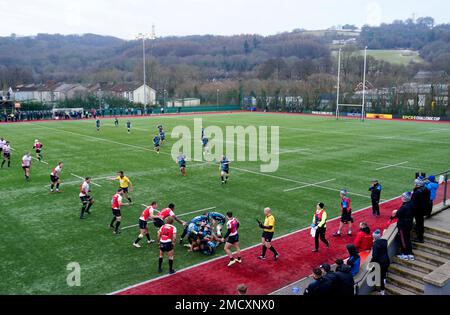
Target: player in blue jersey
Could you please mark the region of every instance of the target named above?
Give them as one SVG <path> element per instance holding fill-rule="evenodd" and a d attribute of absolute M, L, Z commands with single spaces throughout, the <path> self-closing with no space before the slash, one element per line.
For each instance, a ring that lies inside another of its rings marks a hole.
<path fill-rule="evenodd" d="M 131 131 L 132 126 L 131 121 L 128 120 L 126 124 L 126 126 L 129 134 Z"/>
<path fill-rule="evenodd" d="M 220 164 L 221 178 L 222 184 L 226 184 L 228 182 L 230 170 L 230 162 L 226 156 L 224 154 L 221 159 Z"/>
<path fill-rule="evenodd" d="M 209 139 L 205 137 L 203 137 L 202 140 L 202 145 L 205 153 L 208 154 L 209 154 Z"/>
<path fill-rule="evenodd" d="M 186 176 L 186 157 L 183 153 L 179 153 L 181 154 L 177 157 L 178 166 L 179 165 L 182 176 Z"/>
<path fill-rule="evenodd" d="M 100 119 L 97 119 L 96 121 L 96 125 L 97 131 L 100 131 L 101 124 Z"/>
<path fill-rule="evenodd" d="M 202 131 L 201 137 L 202 141 L 205 137 L 205 128 L 202 128 L 201 133 Z"/>
<path fill-rule="evenodd" d="M 188 236 L 193 227 L 190 225 L 193 224 L 198 227 L 199 227 L 203 224 L 206 224 L 208 221 L 208 217 L 205 215 L 200 215 L 198 216 L 197 216 L 190 221 L 188 223 L 184 229 L 180 239 L 180 243 L 181 245 L 183 241 L 186 236 Z"/>
<path fill-rule="evenodd" d="M 119 121 L 117 117 L 115 117 L 114 123 L 116 128 L 117 127 L 119 126 Z"/>
<path fill-rule="evenodd" d="M 160 152 L 160 138 L 158 135 L 154 137 L 153 140 L 154 147 L 157 153 L 159 154 Z"/>
<path fill-rule="evenodd" d="M 160 133 L 164 131 L 163 128 L 163 127 L 161 124 L 157 126 L 158 130 L 158 133 Z"/>
<path fill-rule="evenodd" d="M 164 131 L 161 131 L 160 134 L 161 144 L 164 144 L 165 143 L 166 135 Z"/>
<path fill-rule="evenodd" d="M 207 212 L 209 213 L 205 213 L 211 225 L 213 230 L 219 238 L 220 237 L 222 236 L 222 229 L 225 224 L 226 224 L 227 220 L 225 216 L 224 215 L 217 212 Z"/>

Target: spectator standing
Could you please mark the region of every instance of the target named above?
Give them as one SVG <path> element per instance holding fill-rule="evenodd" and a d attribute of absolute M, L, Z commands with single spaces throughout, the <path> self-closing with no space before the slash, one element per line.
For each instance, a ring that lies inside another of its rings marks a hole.
<path fill-rule="evenodd" d="M 374 240 L 372 253 L 372 257 L 371 262 L 376 263 L 380 266 L 380 271 L 381 273 L 380 278 L 381 282 L 379 288 L 377 288 L 381 295 L 384 295 L 385 285 L 387 274 L 390 264 L 390 260 L 388 252 L 388 240 L 382 239 L 381 230 L 376 230 L 372 235 Z"/>
<path fill-rule="evenodd" d="M 435 176 L 429 176 L 425 186 L 430 192 L 430 200 L 428 204 L 428 207 L 425 212 L 425 216 L 430 217 L 433 209 L 433 205 L 436 198 L 438 189 L 439 189 L 439 185 L 436 181 L 436 180 Z"/>
<path fill-rule="evenodd" d="M 405 192 L 402 196 L 403 205 L 399 209 L 394 211 L 391 219 L 398 218 L 397 224 L 398 234 L 400 239 L 401 253 L 402 254 L 397 257 L 403 260 L 415 260 L 412 249 L 411 236 L 411 231 L 413 226 L 414 212 L 414 207 L 413 202 L 411 199 L 411 192 Z"/>
<path fill-rule="evenodd" d="M 413 212 L 415 220 L 415 225 L 416 237 L 415 241 L 419 243 L 424 243 L 424 218 L 426 210 L 429 206 L 430 198 L 430 192 L 424 185 L 424 181 L 421 179 L 415 179 L 415 186 L 412 197 L 413 205 Z"/>
<path fill-rule="evenodd" d="M 313 226 L 317 227 L 316 233 L 315 236 L 315 248 L 312 252 L 318 252 L 319 250 L 319 238 L 326 246 L 328 248 L 330 247 L 329 243 L 326 238 L 326 232 L 327 214 L 324 208 L 325 207 L 324 203 L 318 203 L 316 209 L 313 219 Z"/>
<path fill-rule="evenodd" d="M 330 265 L 326 263 L 325 263 L 320 266 L 320 267 L 322 271 L 323 275 L 324 278 L 330 281 L 331 290 L 330 294 L 334 295 L 339 295 L 339 279 L 335 272 L 332 271 Z"/>
<path fill-rule="evenodd" d="M 373 215 L 379 217 L 380 215 L 380 209 L 379 204 L 381 199 L 381 195 L 382 187 L 379 182 L 379 181 L 375 179 L 375 180 L 372 181 L 372 185 L 369 189 L 371 192 L 372 209 Z"/>
<path fill-rule="evenodd" d="M 373 243 L 373 239 L 371 233 L 371 231 L 367 224 L 368 223 L 362 222 L 360 224 L 360 230 L 357 235 L 354 241 L 354 247 L 355 245 L 357 251 L 361 252 L 362 251 L 369 251 L 372 249 Z"/>

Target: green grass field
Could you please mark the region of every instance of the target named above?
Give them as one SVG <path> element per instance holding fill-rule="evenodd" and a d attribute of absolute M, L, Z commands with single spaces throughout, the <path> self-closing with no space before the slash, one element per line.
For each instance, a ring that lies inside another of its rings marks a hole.
<path fill-rule="evenodd" d="M 2 236 L 0 274 L 0 294 L 105 294 L 156 277 L 158 251 L 155 245 L 138 250 L 131 246 L 138 233 L 137 228 L 125 229 L 120 236 L 115 236 L 107 227 L 111 219 L 110 199 L 118 185 L 114 182 L 98 178 L 113 176 L 123 169 L 135 184 L 134 205 L 123 209 L 123 227 L 136 224 L 145 204 L 157 199 L 161 208 L 173 201 L 177 206 L 176 213 L 181 214 L 212 207 L 221 212 L 232 210 L 241 222 L 241 244 L 244 248 L 259 243 L 260 233 L 256 226 L 255 218 L 262 218 L 262 209 L 267 206 L 272 207 L 277 218 L 277 236 L 309 226 L 315 203 L 322 200 L 328 206 L 331 217 L 339 214 L 339 189 L 349 189 L 354 210 L 370 205 L 368 187 L 372 178 L 379 178 L 384 188 L 382 199 L 390 199 L 411 188 L 415 169 L 435 173 L 446 170 L 450 167 L 450 125 L 391 121 L 377 121 L 335 120 L 331 118 L 272 114 L 241 113 L 197 116 L 204 118 L 204 126 L 251 125 L 280 126 L 280 167 L 276 173 L 264 174 L 259 172 L 259 162 L 237 162 L 233 164 L 230 183 L 223 187 L 220 182 L 218 166 L 202 163 L 188 163 L 188 177 L 182 178 L 176 165 L 169 155 L 174 140 L 170 140 L 170 132 L 175 126 L 184 125 L 193 128 L 193 116 L 181 116 L 133 119 L 133 132 L 127 135 L 124 118 L 119 128 L 114 128 L 112 120 L 103 120 L 102 130 L 97 133 L 94 121 L 62 122 L 0 125 L 0 136 L 7 138 L 15 150 L 12 155 L 12 168 L 0 170 L 2 199 L 0 229 Z M 92 194 L 97 201 L 88 220 L 79 220 L 80 202 L 78 196 L 80 180 L 72 175 L 92 176 L 97 186 L 92 186 Z M 34 162 L 31 172 L 31 181 L 26 183 L 19 163 L 24 151 L 31 150 L 35 137 L 44 143 L 44 158 L 50 165 Z M 175 268 L 179 269 L 213 258 L 186 252 L 182 247 L 176 247 Z M 63 194 L 49 194 L 49 172 L 61 159 L 66 163 L 61 177 Z M 164 125 L 168 136 L 168 143 L 162 148 L 163 154 L 154 153 L 151 141 L 160 122 Z M 68 287 L 66 265 L 71 262 L 78 262 L 81 266 L 81 287 Z M 320 182 L 324 183 L 289 191 L 285 190 Z M 221 246 L 216 257 L 224 253 Z M 157 232 L 150 226 L 153 238 Z M 402 163 L 394 168 L 387 166 Z"/>
<path fill-rule="evenodd" d="M 417 51 L 405 50 L 368 50 L 368 55 L 378 60 L 381 60 L 395 64 L 407 65 L 412 62 L 419 63 L 423 63 L 424 61 L 420 56 Z M 363 53 L 363 51 L 360 52 Z"/>

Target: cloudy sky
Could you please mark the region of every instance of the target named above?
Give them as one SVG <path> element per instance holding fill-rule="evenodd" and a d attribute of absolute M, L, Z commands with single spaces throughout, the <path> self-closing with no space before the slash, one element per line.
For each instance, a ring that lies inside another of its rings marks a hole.
<path fill-rule="evenodd" d="M 365 24 L 376 25 L 383 22 L 390 22 L 396 19 L 405 19 L 414 16 L 433 16 L 438 23 L 450 23 L 450 1 L 435 0 L 227 0 L 19 0 L 0 0 L 0 11 L 1 17 L 0 36 L 7 36 L 13 33 L 20 35 L 33 35 L 39 33 L 79 34 L 90 33 L 115 36 L 126 39 L 133 39 L 138 32 L 151 32 L 152 24 L 156 25 L 157 36 L 203 34 L 231 35 L 236 34 L 254 34 L 269 35 L 298 28 L 313 29 L 323 29 L 331 26 L 349 23 L 361 26 Z"/>

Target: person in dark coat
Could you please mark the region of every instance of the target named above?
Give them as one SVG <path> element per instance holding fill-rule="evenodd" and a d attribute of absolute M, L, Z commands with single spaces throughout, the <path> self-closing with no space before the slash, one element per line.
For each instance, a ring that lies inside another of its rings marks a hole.
<path fill-rule="evenodd" d="M 336 273 L 331 270 L 331 266 L 327 263 L 323 263 L 320 267 L 323 273 L 324 278 L 330 280 L 331 290 L 330 294 L 334 296 L 339 295 L 339 280 L 336 274 Z"/>
<path fill-rule="evenodd" d="M 399 209 L 394 211 L 391 219 L 398 219 L 397 224 L 398 233 L 400 240 L 401 254 L 397 257 L 403 260 L 415 260 L 412 249 L 411 236 L 411 231 L 413 227 L 414 211 L 414 205 L 411 199 L 412 195 L 411 192 L 405 192 L 402 196 L 403 205 Z"/>
<path fill-rule="evenodd" d="M 355 284 L 354 279 L 351 273 L 351 267 L 347 265 L 345 265 L 343 259 L 339 259 L 335 261 L 337 265 L 335 274 L 338 280 L 338 289 L 339 295 L 344 296 L 350 296 L 354 295 L 354 286 Z"/>
<path fill-rule="evenodd" d="M 369 189 L 370 192 L 371 190 L 371 196 L 372 206 L 373 216 L 380 216 L 380 209 L 379 204 L 381 199 L 381 195 L 382 187 L 379 182 L 378 180 L 372 180 L 372 185 Z"/>
<path fill-rule="evenodd" d="M 380 278 L 381 282 L 379 288 L 377 288 L 381 295 L 384 295 L 385 286 L 385 282 L 387 277 L 387 273 L 390 265 L 390 260 L 388 252 L 388 241 L 385 239 L 381 239 L 382 235 L 380 230 L 376 230 L 372 235 L 374 241 L 372 251 L 372 256 L 371 263 L 377 263 L 380 267 L 380 274 L 381 272 Z"/>
<path fill-rule="evenodd" d="M 412 197 L 413 207 L 415 222 L 415 229 L 417 237 L 414 241 L 421 243 L 425 242 L 424 241 L 424 217 L 429 206 L 431 192 L 424 186 L 424 181 L 420 179 L 415 179 L 415 186 Z"/>
<path fill-rule="evenodd" d="M 304 295 L 307 296 L 319 296 L 330 295 L 332 290 L 331 281 L 323 277 L 323 273 L 321 269 L 316 267 L 313 271 L 313 276 L 314 280 L 305 290 Z"/>

